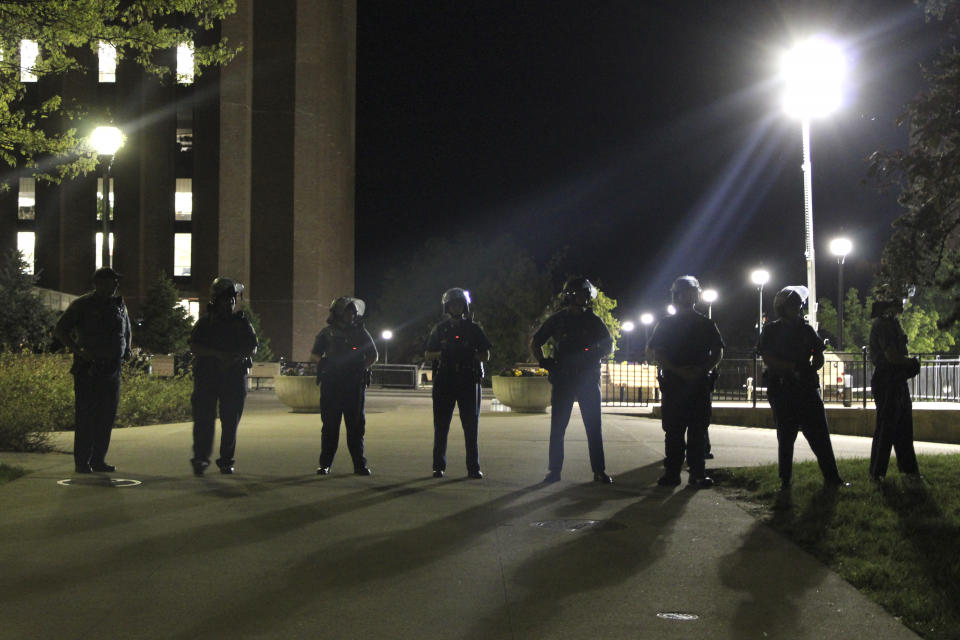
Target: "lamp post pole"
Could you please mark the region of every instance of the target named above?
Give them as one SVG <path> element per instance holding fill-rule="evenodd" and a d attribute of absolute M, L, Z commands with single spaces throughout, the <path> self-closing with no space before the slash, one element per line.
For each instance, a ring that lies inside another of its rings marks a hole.
<path fill-rule="evenodd" d="M 754 409 L 757 403 L 757 391 L 759 384 L 759 367 L 757 346 L 759 346 L 759 340 L 763 322 L 763 300 L 762 295 L 763 287 L 769 280 L 769 272 L 759 268 L 751 273 L 751 280 L 757 286 L 758 292 L 758 309 L 757 334 L 757 342 L 754 351 L 754 367 L 753 386 L 752 401 Z"/>
<path fill-rule="evenodd" d="M 389 364 L 389 342 L 393 335 L 392 330 L 384 330 L 381 335 L 384 341 L 384 365 Z"/>
<path fill-rule="evenodd" d="M 838 266 L 838 302 L 837 306 L 838 320 L 838 350 L 843 352 L 844 344 L 844 300 L 843 277 L 843 269 L 846 255 L 852 250 L 852 242 L 846 238 L 836 238 L 830 242 L 830 249 L 833 254 L 837 256 Z"/>
<path fill-rule="evenodd" d="M 100 157 L 103 164 L 103 172 L 102 199 L 103 203 L 102 224 L 101 267 L 112 267 L 112 259 L 109 242 L 110 232 L 110 203 L 109 199 L 112 164 L 116 153 L 123 144 L 125 138 L 119 128 L 111 126 L 99 126 L 91 133 L 89 143 Z"/>

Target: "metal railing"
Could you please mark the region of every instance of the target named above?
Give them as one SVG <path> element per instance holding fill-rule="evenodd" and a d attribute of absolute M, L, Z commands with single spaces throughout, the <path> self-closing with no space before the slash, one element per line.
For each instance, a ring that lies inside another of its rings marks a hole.
<path fill-rule="evenodd" d="M 606 406 L 646 406 L 651 402 L 659 401 L 659 389 L 656 378 L 656 367 L 648 364 L 624 363 L 603 363 L 601 369 L 601 395 L 602 403 Z"/>
<path fill-rule="evenodd" d="M 418 367 L 414 365 L 390 364 L 391 365 L 376 364 L 371 367 L 371 386 L 390 388 L 405 388 L 414 389 L 419 386 Z M 299 361 L 281 361 L 280 366 L 280 375 L 309 376 L 315 377 L 317 373 L 317 364 L 313 362 Z"/>

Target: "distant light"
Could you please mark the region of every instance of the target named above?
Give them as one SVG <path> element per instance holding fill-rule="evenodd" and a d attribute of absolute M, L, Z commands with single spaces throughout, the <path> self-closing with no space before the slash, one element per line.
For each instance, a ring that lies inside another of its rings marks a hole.
<path fill-rule="evenodd" d="M 384 330 L 381 335 L 381 336 L 384 340 L 388 340 L 392 339 L 394 333 L 390 330 Z"/>
<path fill-rule="evenodd" d="M 114 46 L 101 40 L 98 44 L 98 62 L 99 82 L 111 83 L 116 82 L 117 52 Z"/>
<path fill-rule="evenodd" d="M 712 289 L 707 289 L 702 292 L 702 296 L 703 301 L 711 304 L 717 300 L 718 294 L 716 290 Z"/>
<path fill-rule="evenodd" d="M 831 240 L 829 247 L 832 254 L 840 257 L 844 257 L 852 251 L 852 242 L 847 238 L 842 237 Z"/>
<path fill-rule="evenodd" d="M 763 269 L 759 269 L 751 272 L 751 279 L 753 283 L 759 286 L 763 286 L 765 284 L 769 281 L 770 276 L 769 272 Z"/>
<path fill-rule="evenodd" d="M 99 126 L 90 135 L 89 141 L 94 150 L 101 155 L 114 155 L 123 144 L 124 140 L 123 134 L 117 127 L 109 126 Z"/>
<path fill-rule="evenodd" d="M 651 313 L 643 313 L 640 317 L 641 323 L 645 325 L 649 325 L 653 323 L 655 318 Z"/>
<path fill-rule="evenodd" d="M 39 54 L 39 46 L 37 42 L 33 40 L 22 40 L 20 44 L 20 74 L 22 82 L 38 82 L 38 77 L 35 72 L 35 68 Z"/>
<path fill-rule="evenodd" d="M 677 311 L 676 307 L 672 304 L 671 304 L 667 306 L 667 311 L 669 315 L 674 315 L 678 312 Z"/>
<path fill-rule="evenodd" d="M 823 36 L 814 36 L 797 44 L 783 55 L 781 62 L 781 74 L 785 87 L 783 102 L 786 112 L 794 117 L 809 118 L 826 115 L 837 109 L 843 102 L 843 82 L 846 71 L 846 57 L 840 46 Z"/>
<path fill-rule="evenodd" d="M 179 44 L 177 48 L 176 79 L 179 84 L 192 84 L 194 80 L 194 46 L 192 42 Z"/>
<path fill-rule="evenodd" d="M 634 330 L 635 326 L 633 322 L 629 321 L 626 321 L 621 325 L 621 329 L 626 332 L 630 332 Z"/>

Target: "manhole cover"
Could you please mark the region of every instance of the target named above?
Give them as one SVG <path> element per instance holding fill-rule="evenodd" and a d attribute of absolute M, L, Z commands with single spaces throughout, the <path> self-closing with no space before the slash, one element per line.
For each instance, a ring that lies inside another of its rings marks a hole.
<path fill-rule="evenodd" d="M 698 620 L 699 616 L 695 614 L 672 612 L 660 612 L 656 614 L 658 618 L 677 621 L 689 621 Z"/>
<path fill-rule="evenodd" d="M 113 478 L 109 479 L 105 482 L 98 478 L 82 479 L 69 478 L 56 482 L 60 485 L 65 486 L 79 485 L 90 486 L 110 486 L 122 488 L 142 485 L 141 481 L 131 479 Z"/>
<path fill-rule="evenodd" d="M 598 526 L 604 522 L 600 520 L 580 519 L 560 519 L 556 520 L 537 521 L 531 523 L 531 527 L 553 530 L 574 532 Z"/>

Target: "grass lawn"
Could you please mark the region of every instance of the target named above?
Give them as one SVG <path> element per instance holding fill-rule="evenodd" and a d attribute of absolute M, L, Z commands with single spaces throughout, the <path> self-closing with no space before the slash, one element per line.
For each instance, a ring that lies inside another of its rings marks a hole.
<path fill-rule="evenodd" d="M 0 485 L 20 477 L 27 473 L 23 468 L 10 466 L 0 463 Z"/>
<path fill-rule="evenodd" d="M 894 459 L 884 484 L 869 482 L 867 459 L 839 460 L 840 473 L 853 486 L 835 491 L 824 490 L 816 462 L 795 463 L 793 488 L 788 496 L 780 492 L 776 465 L 718 470 L 713 473 L 721 489 L 732 493 L 765 522 L 807 550 L 922 636 L 933 639 L 960 638 L 960 455 L 918 456 L 924 482 L 911 485 L 898 474 Z"/>

